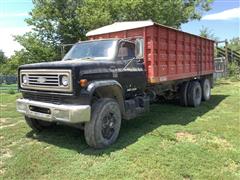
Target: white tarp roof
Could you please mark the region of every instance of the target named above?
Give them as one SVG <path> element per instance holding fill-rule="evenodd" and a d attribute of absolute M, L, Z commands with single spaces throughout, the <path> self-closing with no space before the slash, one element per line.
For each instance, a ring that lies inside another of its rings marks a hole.
<path fill-rule="evenodd" d="M 154 22 L 152 20 L 149 20 L 145 21 L 132 21 L 120 22 L 116 22 L 110 25 L 104 26 L 100 28 L 90 31 L 85 35 L 87 36 L 91 36 L 103 34 L 114 32 L 116 32 L 126 30 L 139 28 L 149 26 L 154 25 Z"/>
<path fill-rule="evenodd" d="M 192 35 L 198 37 L 200 37 L 199 36 L 189 33 L 181 31 L 181 30 L 170 27 L 156 23 L 155 23 L 151 20 L 147 20 L 145 21 L 130 21 L 120 22 L 116 22 L 110 25 L 104 26 L 100 28 L 90 31 L 85 35 L 87 36 L 91 36 L 116 32 L 133 29 L 150 26 L 154 25 L 154 24 L 169 28 L 175 30 Z M 200 38 L 207 39 L 213 41 L 215 41 L 207 38 L 202 37 Z"/>

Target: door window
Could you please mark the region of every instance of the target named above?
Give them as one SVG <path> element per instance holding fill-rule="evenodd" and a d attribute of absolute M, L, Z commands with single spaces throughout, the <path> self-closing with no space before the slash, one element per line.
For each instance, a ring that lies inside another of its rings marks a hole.
<path fill-rule="evenodd" d="M 127 60 L 131 59 L 135 57 L 135 44 L 130 42 L 121 42 L 120 45 L 117 56 L 118 61 L 119 60 Z"/>

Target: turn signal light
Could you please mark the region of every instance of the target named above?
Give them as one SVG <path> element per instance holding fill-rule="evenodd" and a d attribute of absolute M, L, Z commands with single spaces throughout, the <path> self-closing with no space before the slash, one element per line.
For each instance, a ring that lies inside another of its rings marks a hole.
<path fill-rule="evenodd" d="M 81 79 L 79 82 L 81 87 L 86 87 L 88 83 L 87 79 Z"/>

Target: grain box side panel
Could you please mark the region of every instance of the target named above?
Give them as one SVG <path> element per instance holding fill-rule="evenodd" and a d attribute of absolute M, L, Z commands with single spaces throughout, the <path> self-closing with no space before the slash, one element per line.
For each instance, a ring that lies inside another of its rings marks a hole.
<path fill-rule="evenodd" d="M 196 57 L 197 51 L 197 38 L 195 36 L 191 36 L 191 50 L 190 52 L 191 56 L 190 54 L 191 68 L 190 66 L 191 72 L 197 72 L 197 59 L 196 61 L 197 55 Z"/>
<path fill-rule="evenodd" d="M 119 38 L 125 38 L 144 37 L 144 62 L 148 80 L 148 82 L 153 84 L 171 80 L 175 80 L 209 74 L 213 73 L 213 64 L 214 46 L 214 42 L 210 40 L 194 35 L 163 26 L 159 25 L 155 25 L 146 27 L 116 32 L 93 36 L 89 37 L 89 39 Z"/>
<path fill-rule="evenodd" d="M 213 41 L 193 35 L 169 28 L 164 26 L 157 25 L 153 26 L 158 30 L 154 31 L 152 30 L 148 32 L 148 37 L 147 41 L 150 47 L 148 47 L 148 60 L 151 64 L 148 68 L 150 73 L 148 73 L 149 78 L 155 80 L 149 83 L 159 83 L 170 80 L 175 80 L 213 73 Z"/>
<path fill-rule="evenodd" d="M 195 37 L 190 35 L 191 34 L 184 33 L 180 31 L 174 30 L 169 28 L 168 31 L 167 29 L 169 35 L 168 42 L 168 60 L 167 58 L 168 64 L 168 73 L 166 79 L 167 80 L 174 80 L 181 79 L 197 75 L 196 70 L 196 62 L 195 49 L 194 47 L 196 46 Z"/>
<path fill-rule="evenodd" d="M 184 34 L 184 74 L 186 74 L 190 73 L 190 35 L 186 34 Z M 180 75 L 182 75 L 181 73 Z"/>
<path fill-rule="evenodd" d="M 148 26 L 150 27 L 146 27 L 146 31 L 144 39 L 145 43 L 145 64 L 147 64 L 147 73 L 148 81 L 151 83 L 157 83 L 159 82 L 158 75 L 158 62 L 157 45 L 157 29 L 153 26 Z"/>
<path fill-rule="evenodd" d="M 157 44 L 158 48 L 157 47 L 158 51 L 158 71 L 159 71 L 158 75 L 160 76 L 159 79 L 164 77 L 167 76 L 168 72 L 168 33 L 167 29 L 162 27 L 158 27 L 158 40 Z"/>
<path fill-rule="evenodd" d="M 184 38 L 183 33 L 177 32 L 177 50 L 176 54 L 177 58 L 177 74 L 182 74 L 184 71 Z"/>

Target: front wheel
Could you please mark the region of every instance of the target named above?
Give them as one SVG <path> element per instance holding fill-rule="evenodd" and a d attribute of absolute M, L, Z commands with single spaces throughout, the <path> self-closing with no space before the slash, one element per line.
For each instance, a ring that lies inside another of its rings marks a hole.
<path fill-rule="evenodd" d="M 39 132 L 43 130 L 44 129 L 51 127 L 53 124 L 50 122 L 43 121 L 27 117 L 26 115 L 25 117 L 26 123 L 27 123 L 29 127 L 35 131 L 38 131 Z"/>
<path fill-rule="evenodd" d="M 84 131 L 86 141 L 89 146 L 96 148 L 103 148 L 108 146 L 114 143 L 116 140 L 118 136 L 120 130 L 121 122 L 121 114 L 119 106 L 117 102 L 113 99 L 107 98 L 103 98 L 94 103 L 92 107 L 91 120 L 85 124 Z"/>

